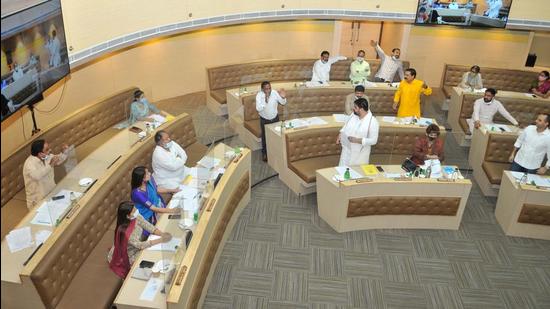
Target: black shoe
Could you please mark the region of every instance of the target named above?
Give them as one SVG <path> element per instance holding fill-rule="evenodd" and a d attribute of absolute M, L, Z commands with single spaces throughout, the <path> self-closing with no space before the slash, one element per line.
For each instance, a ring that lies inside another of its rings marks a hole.
<path fill-rule="evenodd" d="M 268 158 L 267 160 L 267 155 L 265 154 L 262 155 L 262 160 L 265 162 L 267 162 Z"/>

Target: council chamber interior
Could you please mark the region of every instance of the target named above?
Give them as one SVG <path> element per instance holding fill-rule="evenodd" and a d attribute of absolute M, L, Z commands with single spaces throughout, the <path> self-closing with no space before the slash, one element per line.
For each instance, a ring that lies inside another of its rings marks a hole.
<path fill-rule="evenodd" d="M 1 248 L 2 308 L 550 308 L 550 122 L 550 14 L 545 0 L 498 0 L 232 1 L 131 1 L 2 0 Z"/>

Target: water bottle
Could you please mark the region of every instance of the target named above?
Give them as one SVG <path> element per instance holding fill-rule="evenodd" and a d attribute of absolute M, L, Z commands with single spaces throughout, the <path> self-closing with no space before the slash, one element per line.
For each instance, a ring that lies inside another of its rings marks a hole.
<path fill-rule="evenodd" d="M 351 177 L 349 168 L 346 168 L 346 170 L 344 174 L 344 180 L 350 180 Z"/>
<path fill-rule="evenodd" d="M 525 185 L 527 182 L 528 178 L 528 174 L 526 173 L 524 173 L 520 180 L 520 184 L 523 185 Z"/>
<path fill-rule="evenodd" d="M 197 224 L 199 219 L 199 217 L 198 208 L 196 208 L 193 215 L 193 220 L 195 224 Z"/>
<path fill-rule="evenodd" d="M 281 128 L 280 126 L 281 131 L 282 133 L 285 127 L 285 122 L 283 119 L 281 122 Z"/>
<path fill-rule="evenodd" d="M 71 191 L 70 194 L 70 201 L 71 205 L 74 205 L 76 202 L 77 198 L 74 192 Z"/>
<path fill-rule="evenodd" d="M 430 178 L 431 176 L 431 165 L 429 165 L 426 170 L 426 178 Z"/>
<path fill-rule="evenodd" d="M 150 130 L 150 126 L 149 123 L 146 123 L 146 128 L 145 130 L 146 136 L 149 136 L 151 132 Z"/>
<path fill-rule="evenodd" d="M 455 168 L 452 175 L 452 180 L 455 181 L 458 179 L 459 172 L 458 168 Z"/>

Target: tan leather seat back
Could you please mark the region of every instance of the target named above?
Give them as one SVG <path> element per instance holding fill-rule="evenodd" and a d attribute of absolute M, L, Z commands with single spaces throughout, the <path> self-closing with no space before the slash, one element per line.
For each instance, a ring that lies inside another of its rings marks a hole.
<path fill-rule="evenodd" d="M 530 86 L 537 78 L 539 72 L 507 69 L 481 67 L 481 71 L 483 86 L 489 88 L 494 88 L 498 90 L 502 90 L 520 92 L 524 92 L 528 91 Z M 461 82 L 463 74 L 469 71 L 471 66 L 445 64 L 442 87 L 447 86 L 451 87 L 456 86 Z"/>
<path fill-rule="evenodd" d="M 340 128 L 321 128 L 323 129 L 297 131 L 286 134 L 287 162 L 293 162 L 305 159 L 324 156 L 339 155 L 341 151 L 341 146 L 336 143 Z"/>
<path fill-rule="evenodd" d="M 80 267 L 116 218 L 117 208 L 121 201 L 130 200 L 130 184 L 132 170 L 137 166 L 144 165 L 150 168 L 152 155 L 155 145 L 152 135 L 142 142 L 134 146 L 131 151 L 122 157 L 117 164 L 112 167 L 112 172 L 104 178 L 99 180 L 89 193 L 89 200 L 86 196 L 80 206 L 81 210 L 52 246 L 47 254 L 37 265 L 31 274 L 31 278 L 46 308 L 54 308 L 58 304 Z M 164 127 L 174 140 L 182 146 L 192 144 L 195 139 L 191 115 L 182 115 Z"/>
<path fill-rule="evenodd" d="M 486 153 L 485 154 L 484 161 L 490 162 L 503 163 L 507 163 L 511 153 L 514 148 L 514 144 L 517 138 L 513 135 L 491 134 L 489 136 Z"/>
<path fill-rule="evenodd" d="M 317 114 L 343 113 L 345 109 L 345 103 L 347 95 L 353 93 L 353 89 L 332 89 L 328 88 L 322 89 L 301 88 L 299 89 L 286 89 L 287 105 L 285 106 L 278 105 L 279 115 L 288 115 L 287 119 L 298 118 L 300 113 Z M 394 91 L 369 89 L 365 92 L 369 100 L 369 108 L 374 115 L 396 115 L 392 108 Z M 259 115 L 256 108 L 255 96 L 251 95 L 242 98 L 244 113 L 244 121 L 259 119 Z M 283 111 L 286 108 L 286 113 Z"/>
<path fill-rule="evenodd" d="M 245 85 L 260 83 L 267 80 L 272 82 L 283 81 L 304 81 L 311 80 L 313 64 L 318 59 L 294 59 L 290 60 L 270 60 L 208 68 L 207 71 L 210 91 L 228 88 L 233 88 Z M 331 80 L 349 81 L 350 67 L 351 59 L 334 63 L 331 68 Z M 377 71 L 381 61 L 377 59 L 367 59 L 371 68 L 371 81 Z M 409 61 L 403 61 L 404 70 L 409 67 Z M 398 81 L 399 77 L 395 79 Z"/>
<path fill-rule="evenodd" d="M 395 132 L 381 131 L 378 138 L 377 144 L 373 146 L 371 150 L 371 154 L 377 154 L 400 155 L 404 158 L 412 154 L 414 150 L 414 148 L 417 138 L 425 136 L 425 132 L 413 131 L 396 131 Z"/>
<path fill-rule="evenodd" d="M 5 205 L 12 197 L 24 188 L 24 181 L 22 171 L 24 162 L 30 154 L 30 146 L 32 142 L 37 139 L 44 139 L 51 145 L 52 149 L 55 153 L 59 152 L 60 148 L 63 143 L 79 145 L 110 127 L 129 117 L 129 106 L 133 100 L 133 92 L 139 88 L 132 87 L 100 101 L 83 108 L 73 113 L 55 124 L 49 128 L 45 129 L 39 134 L 34 136 L 1 163 L 1 206 Z"/>

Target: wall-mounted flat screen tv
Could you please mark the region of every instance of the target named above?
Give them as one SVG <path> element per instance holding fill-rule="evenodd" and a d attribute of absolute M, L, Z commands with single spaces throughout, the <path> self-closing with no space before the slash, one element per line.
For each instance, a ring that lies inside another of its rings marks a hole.
<path fill-rule="evenodd" d="M 416 15 L 415 24 L 424 25 L 449 25 L 465 27 L 505 28 L 510 10 L 512 0 L 446 0 L 442 1 L 436 0 L 419 0 Z"/>
<path fill-rule="evenodd" d="M 1 17 L 1 92 L 2 98 L 1 115 L 2 121 L 24 106 L 33 104 L 43 99 L 42 93 L 70 72 L 65 33 L 60 0 L 50 0 L 11 14 Z"/>

